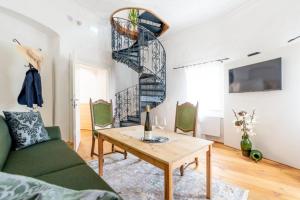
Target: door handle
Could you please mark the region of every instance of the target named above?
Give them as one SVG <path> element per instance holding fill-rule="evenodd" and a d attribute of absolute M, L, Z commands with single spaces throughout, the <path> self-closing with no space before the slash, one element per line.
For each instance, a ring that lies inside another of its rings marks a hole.
<path fill-rule="evenodd" d="M 77 105 L 77 103 L 75 101 L 73 104 L 73 108 L 76 109 Z"/>
<path fill-rule="evenodd" d="M 73 108 L 74 109 L 75 109 L 77 105 L 77 101 L 79 101 L 79 99 L 75 98 L 71 99 L 71 100 Z"/>

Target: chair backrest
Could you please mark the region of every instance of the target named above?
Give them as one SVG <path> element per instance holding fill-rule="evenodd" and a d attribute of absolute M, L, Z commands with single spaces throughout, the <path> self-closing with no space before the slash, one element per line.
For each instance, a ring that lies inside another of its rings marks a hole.
<path fill-rule="evenodd" d="M 198 101 L 196 105 L 196 106 L 188 102 L 181 104 L 180 106 L 178 102 L 177 103 L 176 107 L 175 126 L 174 130 L 176 133 L 177 129 L 178 129 L 184 132 L 188 132 L 192 131 L 193 132 L 193 136 L 196 137 L 196 127 L 197 123 L 198 107 Z"/>
<path fill-rule="evenodd" d="M 106 101 L 101 99 L 94 102 L 90 99 L 90 106 L 91 114 L 92 128 L 93 132 L 95 130 L 95 126 L 104 127 L 111 125 L 113 126 L 114 121 L 113 119 L 112 100 L 109 102 Z"/>

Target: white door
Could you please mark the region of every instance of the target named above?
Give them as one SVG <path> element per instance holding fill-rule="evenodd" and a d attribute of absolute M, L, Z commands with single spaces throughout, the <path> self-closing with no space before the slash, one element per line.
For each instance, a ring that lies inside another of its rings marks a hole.
<path fill-rule="evenodd" d="M 80 86 L 79 82 L 80 78 L 80 71 L 79 73 L 80 68 L 76 65 L 76 57 L 74 52 L 70 59 L 70 68 L 71 76 L 70 81 L 71 79 L 72 93 L 71 97 L 72 113 L 72 123 L 71 121 L 72 127 L 71 126 L 72 131 L 73 141 L 74 146 L 74 150 L 77 151 L 80 144 L 80 107 L 79 102 L 80 96 Z"/>

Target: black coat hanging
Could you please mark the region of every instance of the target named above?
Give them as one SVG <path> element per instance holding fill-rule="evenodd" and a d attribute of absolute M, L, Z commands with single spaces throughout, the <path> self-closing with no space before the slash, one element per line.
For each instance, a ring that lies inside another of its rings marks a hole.
<path fill-rule="evenodd" d="M 42 93 L 42 89 L 41 78 L 39 72 L 40 66 L 43 60 L 43 56 L 39 53 L 43 50 L 39 49 L 38 50 L 21 45 L 21 44 L 17 39 L 13 39 L 13 42 L 17 43 L 16 49 L 17 47 L 17 49 L 26 60 L 29 64 L 30 69 L 26 72 L 26 76 L 20 93 L 18 97 L 18 103 L 22 105 L 26 105 L 28 107 L 33 108 L 34 103 L 35 104 L 40 107 L 42 107 L 43 102 Z"/>
<path fill-rule="evenodd" d="M 41 78 L 39 73 L 37 69 L 36 69 L 30 64 L 29 63 L 30 69 L 26 72 L 26 76 L 20 93 L 18 97 L 18 103 L 22 105 L 26 105 L 28 107 L 33 108 L 34 103 L 40 107 L 42 107 L 43 101 L 42 95 L 42 91 Z"/>

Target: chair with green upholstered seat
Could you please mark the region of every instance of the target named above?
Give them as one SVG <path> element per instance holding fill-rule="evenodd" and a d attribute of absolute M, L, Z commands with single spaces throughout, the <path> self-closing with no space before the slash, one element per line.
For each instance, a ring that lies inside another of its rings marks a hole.
<path fill-rule="evenodd" d="M 177 129 L 181 130 L 183 133 L 184 134 L 188 132 L 192 132 L 193 137 L 196 137 L 197 118 L 198 112 L 198 101 L 196 105 L 196 106 L 188 102 L 180 105 L 179 104 L 177 101 L 176 109 L 175 124 L 174 131 L 177 132 Z M 182 176 L 183 176 L 185 168 L 194 163 L 195 163 L 198 168 L 198 157 L 196 157 L 194 161 L 186 165 L 182 165 L 180 168 L 181 177 Z"/>
<path fill-rule="evenodd" d="M 97 156 L 99 155 L 94 152 L 95 142 L 96 138 L 98 138 L 98 130 L 102 129 L 113 128 L 114 126 L 113 110 L 112 105 L 112 101 L 108 102 L 101 99 L 97 101 L 93 102 L 91 98 L 90 100 L 91 120 L 91 121 L 92 123 L 92 141 L 91 156 L 95 155 Z M 112 152 L 110 153 L 118 152 L 124 154 L 124 157 L 126 160 L 127 156 L 127 152 L 125 151 L 121 151 L 115 150 L 114 145 L 112 145 Z"/>

